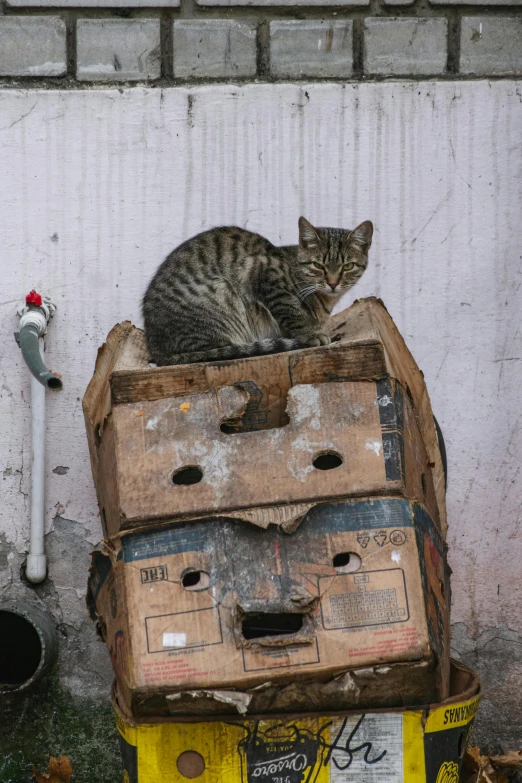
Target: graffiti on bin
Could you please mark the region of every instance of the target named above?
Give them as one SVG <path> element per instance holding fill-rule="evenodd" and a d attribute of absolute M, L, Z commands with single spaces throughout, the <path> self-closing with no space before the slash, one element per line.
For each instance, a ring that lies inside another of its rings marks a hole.
<path fill-rule="evenodd" d="M 292 724 L 275 724 L 262 731 L 258 721 L 253 727 L 242 723 L 246 736 L 239 742 L 238 749 L 242 762 L 242 769 L 246 774 L 245 783 L 313 783 L 317 780 L 321 767 L 328 766 L 343 772 L 361 764 L 367 768 L 382 764 L 387 767 L 385 761 L 388 751 L 381 741 L 369 740 L 365 725 L 368 721 L 368 715 L 361 715 L 351 724 L 348 717 L 325 723 L 316 731 Z"/>

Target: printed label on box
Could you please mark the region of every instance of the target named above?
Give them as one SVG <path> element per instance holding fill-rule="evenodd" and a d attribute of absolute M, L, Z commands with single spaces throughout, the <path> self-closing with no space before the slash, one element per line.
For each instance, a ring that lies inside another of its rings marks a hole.
<path fill-rule="evenodd" d="M 164 652 L 167 647 L 201 647 L 223 643 L 219 613 L 217 606 L 200 610 L 149 617 L 145 619 L 148 653 Z"/>
<path fill-rule="evenodd" d="M 359 783 L 403 783 L 403 716 L 399 714 L 369 714 L 352 716 L 334 721 L 330 731 L 330 783 L 345 783 L 348 779 Z"/>
<path fill-rule="evenodd" d="M 323 597 L 321 603 L 322 624 L 325 630 L 332 630 L 380 625 L 403 622 L 409 619 L 409 614 L 404 573 L 402 569 L 389 569 L 381 571 L 367 572 L 363 574 L 350 574 L 319 578 L 319 589 Z M 327 579 L 332 584 L 326 595 L 322 584 Z"/>
<path fill-rule="evenodd" d="M 282 647 L 243 649 L 244 671 L 255 671 L 263 669 L 272 669 L 282 667 L 307 665 L 320 662 L 317 641 L 316 639 L 313 644 L 307 645 L 295 645 Z"/>
<path fill-rule="evenodd" d="M 166 565 L 158 565 L 160 566 L 149 567 L 140 569 L 141 579 L 142 584 L 148 584 L 154 582 L 160 581 L 164 581 L 168 580 L 168 570 Z"/>
<path fill-rule="evenodd" d="M 171 648 L 186 647 L 186 633 L 173 633 L 167 632 L 163 634 L 163 648 Z"/>

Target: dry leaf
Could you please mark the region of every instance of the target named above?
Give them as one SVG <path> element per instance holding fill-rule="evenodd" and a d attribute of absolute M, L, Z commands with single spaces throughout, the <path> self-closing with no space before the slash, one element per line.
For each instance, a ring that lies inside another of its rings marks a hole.
<path fill-rule="evenodd" d="M 522 769 L 522 750 L 518 751 L 512 751 L 506 754 L 491 757 L 491 764 L 495 769 L 504 768 L 510 768 L 514 770 Z"/>
<path fill-rule="evenodd" d="M 464 761 L 464 769 L 473 774 L 466 779 L 466 783 L 509 783 L 510 775 L 509 773 L 518 770 L 522 768 L 522 751 L 513 751 L 506 754 L 495 756 L 485 756 L 480 753 L 480 748 L 476 747 L 468 747 Z M 508 772 L 500 771 L 501 770 L 508 770 Z"/>
<path fill-rule="evenodd" d="M 479 747 L 475 746 L 467 746 L 466 753 L 464 760 L 464 767 L 470 771 L 477 772 L 488 763 L 488 758 L 481 755 Z"/>
<path fill-rule="evenodd" d="M 72 768 L 69 760 L 67 756 L 63 756 L 55 758 L 51 756 L 49 761 L 47 773 L 39 773 L 33 765 L 32 770 L 33 777 L 36 783 L 70 783 L 72 772 Z"/>

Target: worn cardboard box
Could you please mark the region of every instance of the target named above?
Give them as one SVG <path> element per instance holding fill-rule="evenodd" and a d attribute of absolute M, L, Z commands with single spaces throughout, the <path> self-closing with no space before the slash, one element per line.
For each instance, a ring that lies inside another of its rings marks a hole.
<path fill-rule="evenodd" d="M 443 702 L 422 708 L 405 708 L 392 710 L 268 716 L 192 722 L 171 719 L 161 723 L 137 721 L 127 714 L 124 706 L 113 700 L 126 783 L 181 783 L 193 777 L 202 783 L 361 783 L 458 783 L 465 751 L 480 700 L 478 676 L 455 660 L 452 664 L 450 697 Z"/>
<path fill-rule="evenodd" d="M 108 646 L 123 700 L 134 715 L 162 716 L 193 711 L 199 714 L 353 708 L 425 704 L 448 697 L 450 588 L 443 538 L 423 506 L 400 498 L 371 498 L 313 505 L 290 534 L 276 525 L 264 530 L 243 521 L 218 517 L 117 536 L 93 554 L 88 597 L 91 614 Z"/>
<path fill-rule="evenodd" d="M 127 323 L 116 327 L 99 353 L 95 373 L 83 400 L 93 473 L 106 537 L 125 530 L 177 519 L 201 518 L 216 513 L 248 519 L 260 525 L 289 523 L 289 504 L 304 513 L 312 502 L 349 495 L 396 494 L 423 502 L 436 524 L 445 531 L 445 510 L 440 457 L 429 401 L 421 375 L 384 307 L 376 300 L 364 300 L 331 321 L 338 341 L 331 346 L 245 360 L 153 369 L 139 369 L 146 361 L 142 333 Z M 316 463 L 327 454 L 343 461 L 335 470 L 321 470 Z"/>
<path fill-rule="evenodd" d="M 386 379 L 378 381 L 337 382 L 295 385 L 287 394 L 286 405 L 289 421 L 286 426 L 256 431 L 229 433 L 248 405 L 250 396 L 244 389 L 230 386 L 184 396 L 115 406 L 112 417 L 115 474 L 103 476 L 100 494 L 105 499 L 102 510 L 109 535 L 146 524 L 231 513 L 238 517 L 256 508 L 259 524 L 263 524 L 261 509 L 308 503 L 348 496 L 398 495 L 423 501 L 436 523 L 439 519 L 432 477 L 425 450 L 409 399 L 397 382 Z"/>

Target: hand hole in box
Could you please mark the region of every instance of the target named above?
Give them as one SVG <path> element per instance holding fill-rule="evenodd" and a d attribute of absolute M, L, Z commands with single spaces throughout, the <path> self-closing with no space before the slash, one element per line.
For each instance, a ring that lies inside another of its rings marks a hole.
<path fill-rule="evenodd" d="M 176 763 L 177 769 L 181 776 L 187 779 L 193 779 L 199 777 L 205 770 L 205 761 L 202 755 L 195 751 L 183 751 L 178 757 Z"/>
<path fill-rule="evenodd" d="M 312 463 L 314 467 L 319 470 L 330 470 L 338 467 L 343 464 L 343 459 L 342 455 L 334 451 L 324 451 L 326 452 L 321 452 L 315 455 Z"/>
<path fill-rule="evenodd" d="M 186 590 L 195 591 L 207 590 L 210 585 L 210 576 L 206 571 L 190 568 L 182 571 L 181 580 L 182 585 Z"/>
<path fill-rule="evenodd" d="M 98 448 L 101 444 L 101 427 L 99 423 L 95 426 L 94 432 L 94 436 L 95 444 Z"/>
<path fill-rule="evenodd" d="M 290 634 L 294 634 L 301 630 L 303 626 L 303 615 L 296 613 L 259 613 L 246 618 L 242 623 L 242 632 L 245 639 L 254 639 L 269 636 L 278 636 Z"/>
<path fill-rule="evenodd" d="M 177 485 L 192 485 L 200 482 L 203 477 L 203 472 L 199 466 L 186 466 L 174 472 L 172 479 L 173 483 Z"/>
<path fill-rule="evenodd" d="M 360 557 L 358 554 L 351 552 L 343 552 L 335 555 L 333 559 L 333 565 L 338 573 L 351 573 L 357 571 L 361 566 L 362 562 Z"/>
<path fill-rule="evenodd" d="M 427 495 L 427 491 L 426 478 L 424 472 L 421 475 L 421 483 L 423 495 L 423 496 L 425 500 Z"/>
<path fill-rule="evenodd" d="M 229 421 L 221 423 L 220 427 L 220 431 L 225 434 L 235 434 L 239 432 L 242 424 L 241 420 L 229 420 Z"/>
<path fill-rule="evenodd" d="M 464 729 L 460 734 L 458 742 L 458 757 L 463 758 L 466 749 L 467 743 L 467 733 Z"/>

